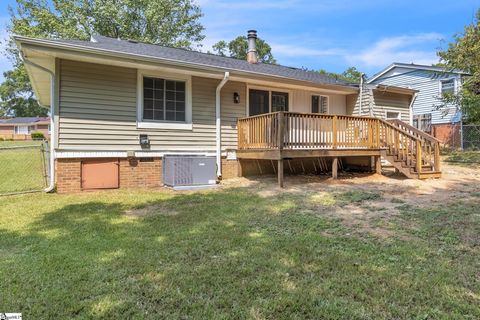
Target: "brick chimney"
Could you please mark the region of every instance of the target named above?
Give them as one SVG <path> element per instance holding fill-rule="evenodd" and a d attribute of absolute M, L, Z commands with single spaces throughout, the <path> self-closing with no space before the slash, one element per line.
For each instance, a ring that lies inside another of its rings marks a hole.
<path fill-rule="evenodd" d="M 248 37 L 248 43 L 247 62 L 253 64 L 259 63 L 258 62 L 258 60 L 256 47 L 257 31 L 255 30 L 250 30 L 249 29 L 247 39 Z"/>

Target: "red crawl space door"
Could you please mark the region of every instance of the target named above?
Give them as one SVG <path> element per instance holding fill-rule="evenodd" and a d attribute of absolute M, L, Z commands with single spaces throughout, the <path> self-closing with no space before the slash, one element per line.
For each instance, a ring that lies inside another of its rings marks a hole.
<path fill-rule="evenodd" d="M 110 159 L 92 159 L 88 160 L 82 161 L 81 173 L 81 177 L 82 189 L 86 190 L 93 189 L 111 189 L 119 187 L 119 164 L 118 160 Z"/>

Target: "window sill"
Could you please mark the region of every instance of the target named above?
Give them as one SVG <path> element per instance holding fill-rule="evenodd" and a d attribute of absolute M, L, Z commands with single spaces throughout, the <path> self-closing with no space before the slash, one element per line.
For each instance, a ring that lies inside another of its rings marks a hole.
<path fill-rule="evenodd" d="M 193 128 L 192 123 L 188 123 L 162 122 L 137 122 L 137 128 L 142 129 L 161 129 L 182 130 L 192 130 Z"/>

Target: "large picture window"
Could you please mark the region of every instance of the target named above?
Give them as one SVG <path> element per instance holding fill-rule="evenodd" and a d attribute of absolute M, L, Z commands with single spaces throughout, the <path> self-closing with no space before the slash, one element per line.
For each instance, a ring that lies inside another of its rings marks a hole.
<path fill-rule="evenodd" d="M 148 77 L 143 77 L 143 120 L 152 121 L 169 121 L 184 122 L 186 118 L 186 85 L 184 81 L 179 81 Z"/>
<path fill-rule="evenodd" d="M 250 89 L 249 92 L 249 115 L 251 116 L 268 113 L 270 112 L 287 111 L 289 110 L 289 94 L 286 92 L 281 92 L 264 90 Z"/>

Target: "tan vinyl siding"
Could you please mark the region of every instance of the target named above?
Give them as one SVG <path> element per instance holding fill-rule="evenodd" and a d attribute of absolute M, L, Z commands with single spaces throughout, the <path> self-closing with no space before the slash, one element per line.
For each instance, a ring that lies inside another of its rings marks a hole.
<path fill-rule="evenodd" d="M 362 116 L 369 116 L 370 105 L 373 99 L 372 96 L 372 91 L 368 89 L 364 89 L 362 96 L 362 109 L 360 114 L 360 108 L 359 104 L 360 94 L 352 94 L 347 96 L 346 101 L 346 109 L 347 115 Z"/>
<path fill-rule="evenodd" d="M 359 106 L 359 95 L 347 95 L 347 115 L 364 116 L 370 116 L 370 108 L 373 108 L 373 116 L 383 119 L 386 117 L 386 112 L 399 112 L 401 116 L 401 120 L 408 123 L 410 120 L 410 102 L 412 98 L 412 95 L 394 93 L 377 90 L 365 89 L 363 93 L 362 101 L 362 111 L 360 115 Z"/>
<path fill-rule="evenodd" d="M 409 109 L 411 98 L 411 96 L 409 95 L 387 92 L 383 92 L 380 90 L 376 90 L 373 92 L 374 108 L 374 117 L 385 118 L 386 116 L 386 112 L 399 112 L 401 116 L 400 120 L 401 120 L 407 123 L 410 121 L 410 113 Z"/>
<path fill-rule="evenodd" d="M 137 129 L 136 122 L 137 109 L 136 100 L 137 70 L 126 68 L 62 60 L 60 64 L 60 94 L 59 149 L 66 150 L 110 151 L 141 150 L 138 140 L 139 134 L 148 134 L 151 142 L 151 150 L 163 152 L 174 151 L 213 151 L 215 147 L 215 89 L 220 80 L 196 77 L 192 77 L 192 114 L 193 130 L 177 130 Z M 237 82 L 228 82 L 222 90 L 222 137 L 223 149 L 236 148 L 236 119 L 245 115 L 245 85 Z M 239 92 L 241 100 L 239 104 L 233 104 L 233 92 Z"/>

